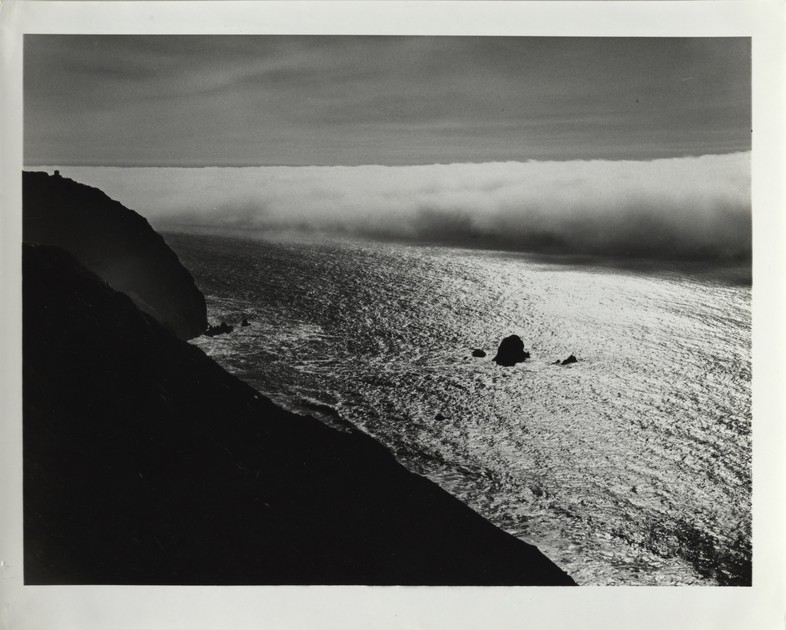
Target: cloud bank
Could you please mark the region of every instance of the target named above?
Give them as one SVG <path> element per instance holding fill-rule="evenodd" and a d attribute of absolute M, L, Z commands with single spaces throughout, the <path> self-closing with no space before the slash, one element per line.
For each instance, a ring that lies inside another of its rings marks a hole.
<path fill-rule="evenodd" d="M 751 248 L 750 152 L 640 161 L 545 161 L 407 166 L 197 168 L 145 168 L 61 167 L 63 175 L 97 187 L 147 217 L 156 226 L 189 224 L 268 231 L 293 230 L 324 234 L 442 243 L 548 253 L 614 255 L 663 258 L 731 259 L 749 256 Z"/>

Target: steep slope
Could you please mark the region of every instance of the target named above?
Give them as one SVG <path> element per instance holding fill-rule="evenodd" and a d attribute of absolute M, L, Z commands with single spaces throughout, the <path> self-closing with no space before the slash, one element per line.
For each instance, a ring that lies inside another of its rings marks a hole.
<path fill-rule="evenodd" d="M 287 413 L 218 366 L 196 348 L 176 338 L 64 251 L 54 247 L 25 245 L 23 265 L 24 487 L 25 582 L 29 584 L 410 584 L 480 585 L 573 584 L 570 578 L 536 549 L 501 531 L 430 482 L 403 469 L 381 445 L 361 433 L 340 433 L 313 419 Z"/>
<path fill-rule="evenodd" d="M 176 255 L 141 216 L 110 198 L 101 191 L 59 176 L 51 176 L 43 172 L 24 172 L 23 177 L 23 241 L 60 246 L 71 253 L 87 267 L 109 282 L 114 288 L 129 295 L 139 308 L 152 315 L 182 339 L 189 339 L 202 333 L 207 326 L 205 300 L 187 269 L 181 265 Z"/>

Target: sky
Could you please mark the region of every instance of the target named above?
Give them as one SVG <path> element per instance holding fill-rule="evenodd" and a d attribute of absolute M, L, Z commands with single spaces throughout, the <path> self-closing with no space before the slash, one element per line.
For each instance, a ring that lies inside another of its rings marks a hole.
<path fill-rule="evenodd" d="M 549 160 L 644 160 L 742 152 L 750 150 L 751 88 L 749 38 L 370 37 L 344 36 L 148 36 L 26 35 L 24 69 L 24 159 L 26 165 L 161 166 L 258 166 L 411 165 Z"/>

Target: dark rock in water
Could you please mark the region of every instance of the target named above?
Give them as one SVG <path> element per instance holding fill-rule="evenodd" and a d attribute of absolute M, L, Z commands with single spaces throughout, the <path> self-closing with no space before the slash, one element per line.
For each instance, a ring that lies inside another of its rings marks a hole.
<path fill-rule="evenodd" d="M 205 300 L 187 269 L 181 264 L 177 256 L 142 216 L 111 199 L 101 191 L 58 175 L 50 176 L 44 172 L 23 172 L 23 241 L 59 246 L 72 254 L 86 267 L 103 278 L 115 289 L 127 294 L 140 309 L 151 315 L 183 340 L 201 335 L 207 325 Z"/>
<path fill-rule="evenodd" d="M 250 323 L 247 318 L 243 318 L 242 323 L 241 321 L 241 326 L 244 327 L 250 326 Z"/>
<path fill-rule="evenodd" d="M 578 361 L 576 357 L 575 356 L 571 354 L 570 356 L 561 362 L 561 365 L 568 365 L 574 363 Z"/>
<path fill-rule="evenodd" d="M 533 495 L 534 495 L 539 498 L 543 497 L 545 495 L 545 491 L 538 485 L 537 484 L 533 484 L 529 486 L 529 488 Z"/>
<path fill-rule="evenodd" d="M 442 421 L 440 420 L 445 420 L 446 417 L 441 413 L 437 413 L 435 416 L 435 420 Z"/>
<path fill-rule="evenodd" d="M 208 326 L 204 333 L 207 336 L 213 337 L 222 334 L 231 333 L 234 329 L 234 327 L 229 325 L 225 322 L 222 321 L 219 325 L 214 325 Z"/>
<path fill-rule="evenodd" d="M 312 418 L 286 412 L 216 364 L 198 348 L 180 340 L 68 254 L 57 248 L 27 245 L 23 250 L 23 352 L 24 584 L 188 584 L 569 585 L 574 582 L 535 548 L 500 530 L 428 480 L 406 470 L 377 441 L 358 431 L 339 432 Z"/>
<path fill-rule="evenodd" d="M 512 366 L 530 357 L 530 353 L 525 351 L 523 341 L 516 335 L 511 335 L 502 340 L 493 361 L 502 366 Z"/>
<path fill-rule="evenodd" d="M 472 355 L 473 357 L 482 358 L 486 356 L 486 352 L 480 349 L 476 349 L 472 351 Z"/>

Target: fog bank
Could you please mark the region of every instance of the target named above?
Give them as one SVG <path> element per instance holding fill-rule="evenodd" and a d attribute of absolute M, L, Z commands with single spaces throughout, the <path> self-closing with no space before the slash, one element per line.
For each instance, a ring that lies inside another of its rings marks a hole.
<path fill-rule="evenodd" d="M 444 243 L 535 252 L 640 256 L 663 258 L 732 259 L 751 254 L 750 152 L 640 161 L 541 161 L 411 166 L 175 168 L 60 167 L 62 175 L 99 188 L 161 227 L 186 224 L 255 229 L 265 231 L 292 230 L 339 235 Z"/>

